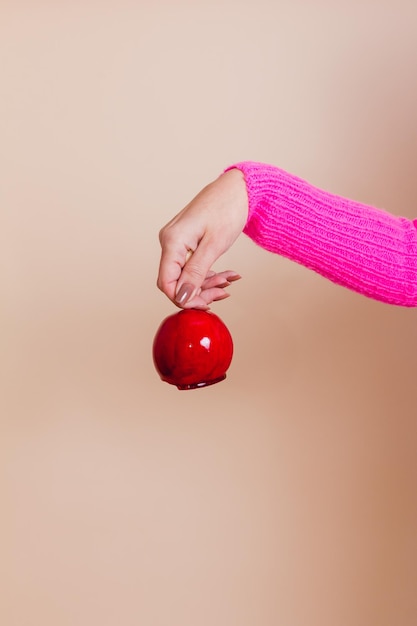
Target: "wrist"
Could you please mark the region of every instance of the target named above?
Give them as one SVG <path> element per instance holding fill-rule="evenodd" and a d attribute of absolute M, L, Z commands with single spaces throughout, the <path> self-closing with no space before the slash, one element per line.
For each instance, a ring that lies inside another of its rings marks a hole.
<path fill-rule="evenodd" d="M 248 220 L 249 204 L 246 183 L 244 173 L 238 168 L 233 167 L 226 170 L 220 177 L 223 182 L 226 183 L 229 190 L 229 194 L 231 205 L 235 208 L 241 223 L 242 230 Z"/>

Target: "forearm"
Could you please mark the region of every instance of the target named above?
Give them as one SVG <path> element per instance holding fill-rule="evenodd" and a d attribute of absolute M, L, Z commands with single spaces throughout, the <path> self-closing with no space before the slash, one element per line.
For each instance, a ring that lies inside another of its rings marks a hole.
<path fill-rule="evenodd" d="M 336 283 L 375 299 L 392 304 L 412 307 L 417 305 L 417 223 L 403 217 L 396 217 L 382 210 L 340 197 L 321 190 L 295 176 L 273 166 L 250 162 L 242 162 L 231 167 L 241 170 L 244 176 L 248 195 L 249 213 L 244 232 L 259 245 L 266 249 L 295 261 L 317 272 Z"/>

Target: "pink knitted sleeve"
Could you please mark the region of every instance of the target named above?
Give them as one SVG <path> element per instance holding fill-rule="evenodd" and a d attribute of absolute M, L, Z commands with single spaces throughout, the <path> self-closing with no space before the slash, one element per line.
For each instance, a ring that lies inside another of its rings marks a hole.
<path fill-rule="evenodd" d="M 249 215 L 244 231 L 251 239 L 264 248 L 293 260 L 319 273 L 334 282 L 377 300 L 392 304 L 413 307 L 417 306 L 417 221 L 394 216 L 382 210 L 334 195 L 319 189 L 299 178 L 273 166 L 254 162 L 242 162 L 229 167 L 240 169 L 245 177 L 249 202 Z"/>

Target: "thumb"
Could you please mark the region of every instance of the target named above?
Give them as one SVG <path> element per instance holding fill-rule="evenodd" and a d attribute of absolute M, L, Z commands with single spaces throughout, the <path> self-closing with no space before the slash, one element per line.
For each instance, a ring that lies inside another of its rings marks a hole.
<path fill-rule="evenodd" d="M 202 284 L 206 278 L 212 265 L 219 256 L 207 240 L 202 240 L 194 253 L 191 249 L 187 254 L 186 262 L 183 268 L 177 283 L 175 298 L 176 303 L 180 306 L 184 305 L 196 295 L 200 292 Z"/>

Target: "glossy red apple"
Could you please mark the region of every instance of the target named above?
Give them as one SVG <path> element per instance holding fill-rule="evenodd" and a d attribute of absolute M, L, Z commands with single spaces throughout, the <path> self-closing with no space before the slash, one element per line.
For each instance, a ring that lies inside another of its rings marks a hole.
<path fill-rule="evenodd" d="M 220 318 L 213 313 L 195 309 L 186 309 L 167 317 L 161 324 L 155 336 L 153 344 L 153 356 L 155 367 L 162 380 L 177 386 L 181 390 L 197 388 L 217 383 L 226 378 L 226 372 L 230 365 L 233 353 L 233 342 L 229 331 Z"/>

